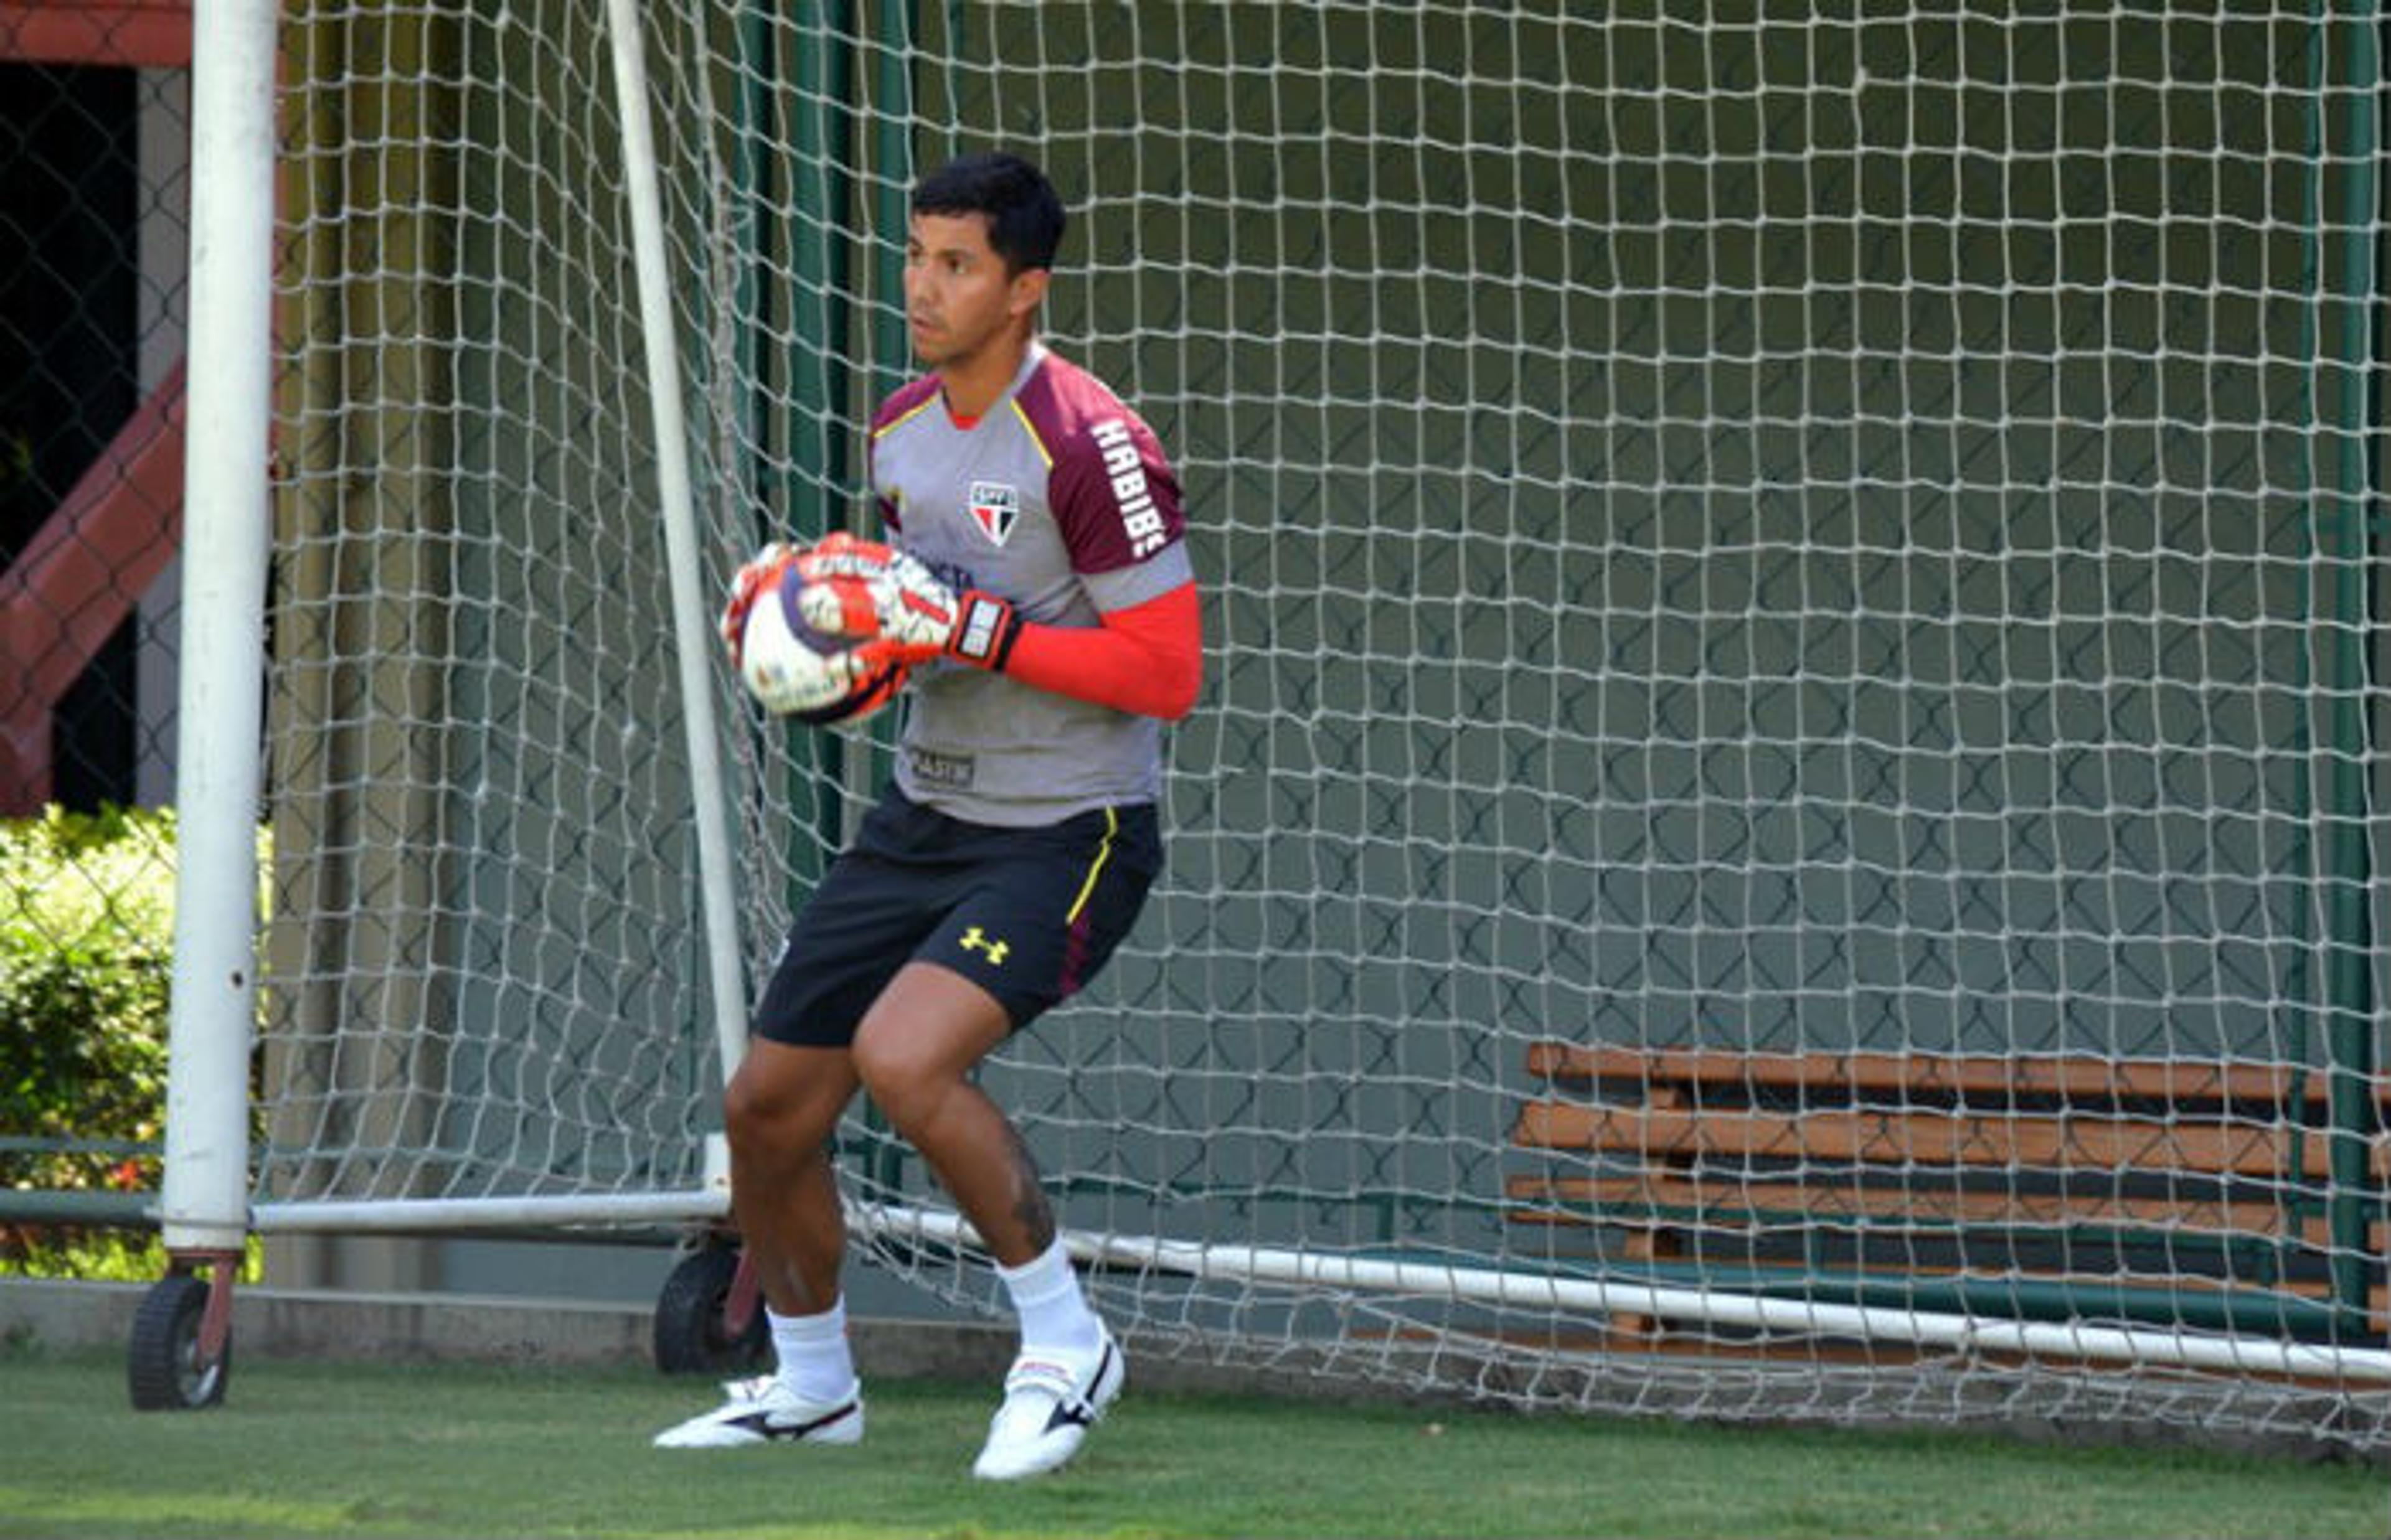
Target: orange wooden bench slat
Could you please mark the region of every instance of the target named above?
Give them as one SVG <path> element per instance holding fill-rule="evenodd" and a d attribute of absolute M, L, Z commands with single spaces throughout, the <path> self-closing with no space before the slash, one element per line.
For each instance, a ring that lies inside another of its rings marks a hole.
<path fill-rule="evenodd" d="M 1586 1083 L 1608 1079 L 1655 1084 L 1770 1088 L 1843 1087 L 1867 1091 L 1968 1092 L 2113 1098 L 2152 1098 L 2182 1103 L 2207 1101 L 2280 1101 L 2297 1094 L 2313 1102 L 2325 1097 L 2324 1075 L 2287 1065 L 2152 1059 L 2104 1059 L 2077 1055 L 1987 1056 L 1885 1053 L 1776 1053 L 1721 1049 L 1612 1047 L 1545 1039 L 1528 1046 L 1528 1072 L 1541 1079 Z M 2391 1106 L 2391 1082 L 2376 1076 L 2375 1098 Z"/>
<path fill-rule="evenodd" d="M 1986 1282 L 2039 1282 L 2100 1286 L 2164 1286 L 2188 1301 L 2248 1291 L 2253 1283 L 2229 1277 L 2168 1271 L 2108 1271 L 2098 1275 L 2035 1267 L 1993 1270 L 1949 1261 L 1913 1261 L 1901 1269 L 1903 1276 L 1924 1279 L 1972 1278 Z M 1813 1275 L 1812 1264 L 1791 1259 L 1747 1258 L 1737 1256 L 1732 1265 L 1758 1274 L 1780 1275 L 1790 1282 Z M 2320 1300 L 2331 1298 L 2333 1284 L 2320 1277 L 2269 1280 L 2259 1286 L 2269 1292 L 2298 1299 Z M 2369 1310 L 2379 1319 L 2391 1291 L 2379 1285 L 2369 1291 Z"/>
<path fill-rule="evenodd" d="M 2198 1235 L 2272 1234 L 2282 1228 L 2285 1216 L 2279 1205 L 2262 1200 L 2152 1197 L 2106 1193 L 2015 1192 L 1919 1185 L 1897 1187 L 1844 1183 L 1644 1174 L 1599 1177 L 1518 1174 L 1506 1180 L 1506 1197 L 1521 1206 L 1507 1216 L 1518 1222 L 1574 1225 L 1601 1224 L 1631 1228 L 1684 1226 L 1688 1212 L 1709 1227 L 1759 1227 L 1772 1215 L 1787 1216 L 1784 1224 L 1864 1220 L 1897 1230 L 1913 1222 L 1920 1229 L 2001 1225 L 2027 1227 L 2103 1226 Z M 2307 1216 L 2298 1227 L 2305 1238 L 2325 1244 L 2330 1229 L 2321 1216 Z"/>
<path fill-rule="evenodd" d="M 1522 1104 L 1513 1141 L 1524 1148 L 1630 1152 L 1662 1158 L 1756 1158 L 1933 1166 L 1994 1166 L 2082 1172 L 2165 1171 L 2278 1178 L 2300 1172 L 2320 1176 L 2327 1170 L 2327 1136 L 2250 1123 L 2178 1122 L 2086 1115 L 1827 1110 L 1792 1112 L 1739 1108 L 1618 1107 L 1570 1101 L 1534 1100 Z"/>

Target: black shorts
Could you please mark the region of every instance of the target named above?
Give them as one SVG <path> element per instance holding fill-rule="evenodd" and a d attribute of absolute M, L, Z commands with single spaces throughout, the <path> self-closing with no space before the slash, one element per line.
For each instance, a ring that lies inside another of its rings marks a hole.
<path fill-rule="evenodd" d="M 1151 803 L 1098 809 L 1045 828 L 1014 828 L 966 823 L 911 802 L 892 789 L 868 815 L 852 845 L 836 859 L 794 924 L 753 1020 L 755 1035 L 795 1046 L 848 1046 L 865 1012 L 901 967 L 915 960 L 937 963 L 975 981 L 1002 1003 L 1015 1031 L 1078 990 L 1104 965 L 1134 921 L 1162 861 L 1157 815 Z"/>

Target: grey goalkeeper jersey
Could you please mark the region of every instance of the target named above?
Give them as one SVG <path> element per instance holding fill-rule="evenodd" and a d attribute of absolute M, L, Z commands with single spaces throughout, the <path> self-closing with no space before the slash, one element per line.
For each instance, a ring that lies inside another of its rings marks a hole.
<path fill-rule="evenodd" d="M 1178 484 L 1153 432 L 1094 376 L 1034 343 L 1013 384 L 981 418 L 965 427 L 950 417 L 934 375 L 893 392 L 872 421 L 871 481 L 891 538 L 959 592 L 974 587 L 1010 601 L 1025 622 L 1050 626 L 1099 626 L 1103 612 L 1144 603 L 1191 581 Z M 918 666 L 895 773 L 906 796 L 971 823 L 1013 827 L 1044 826 L 1103 805 L 1157 801 L 1162 785 L 1162 725 L 1158 721 L 1066 698 L 954 661 Z"/>

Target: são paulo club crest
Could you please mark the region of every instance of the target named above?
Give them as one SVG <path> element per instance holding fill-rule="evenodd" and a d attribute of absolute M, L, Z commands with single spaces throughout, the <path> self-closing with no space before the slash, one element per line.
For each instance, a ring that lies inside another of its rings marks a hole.
<path fill-rule="evenodd" d="M 1015 488 L 1008 484 L 987 481 L 976 481 L 971 484 L 968 507 L 971 517 L 992 545 L 1002 546 L 1006 543 L 1019 517 L 1019 494 Z"/>

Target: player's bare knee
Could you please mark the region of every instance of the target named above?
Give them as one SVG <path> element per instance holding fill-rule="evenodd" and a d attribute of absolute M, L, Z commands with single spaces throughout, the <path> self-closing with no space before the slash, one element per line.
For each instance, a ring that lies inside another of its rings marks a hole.
<path fill-rule="evenodd" d="M 769 1152 L 774 1143 L 772 1131 L 773 1120 L 768 1101 L 756 1089 L 734 1078 L 724 1095 L 724 1133 L 734 1155 L 749 1160 Z"/>
<path fill-rule="evenodd" d="M 913 1126 L 937 1105 L 961 1078 L 940 1056 L 922 1053 L 892 1033 L 859 1037 L 855 1046 L 855 1064 L 866 1090 L 901 1132 Z"/>
<path fill-rule="evenodd" d="M 828 1136 L 829 1124 L 836 1120 L 834 1108 L 827 1119 L 808 1114 L 809 1100 L 797 1087 L 735 1074 L 724 1094 L 725 1135 L 734 1155 L 743 1160 L 787 1163 L 806 1159 Z"/>
<path fill-rule="evenodd" d="M 825 1133 L 835 1124 L 857 1083 L 844 1049 L 794 1047 L 759 1037 L 753 1042 L 731 1076 L 724 1097 L 725 1116 L 733 1128 L 764 1133 L 777 1140 L 788 1137 L 790 1125 L 818 1127 Z"/>

